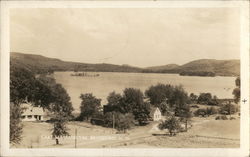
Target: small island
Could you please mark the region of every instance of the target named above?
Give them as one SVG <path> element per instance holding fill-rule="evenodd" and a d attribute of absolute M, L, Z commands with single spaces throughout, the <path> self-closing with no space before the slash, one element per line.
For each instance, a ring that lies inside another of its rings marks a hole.
<path fill-rule="evenodd" d="M 211 77 L 215 77 L 216 76 L 214 72 L 202 71 L 183 71 L 179 73 L 179 75 L 184 76 L 196 76 Z"/>
<path fill-rule="evenodd" d="M 75 76 L 88 77 L 97 77 L 101 75 L 99 74 L 91 74 L 84 72 L 76 72 L 72 74 L 71 75 L 71 76 Z"/>

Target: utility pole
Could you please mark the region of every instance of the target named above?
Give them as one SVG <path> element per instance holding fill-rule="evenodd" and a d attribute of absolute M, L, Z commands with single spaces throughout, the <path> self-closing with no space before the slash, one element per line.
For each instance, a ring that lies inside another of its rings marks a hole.
<path fill-rule="evenodd" d="M 113 131 L 115 128 L 115 120 L 114 113 L 112 113 L 113 123 Z"/>
<path fill-rule="evenodd" d="M 77 128 L 75 128 L 75 148 L 77 148 Z"/>
<path fill-rule="evenodd" d="M 231 101 L 229 99 L 229 113 L 231 119 Z"/>

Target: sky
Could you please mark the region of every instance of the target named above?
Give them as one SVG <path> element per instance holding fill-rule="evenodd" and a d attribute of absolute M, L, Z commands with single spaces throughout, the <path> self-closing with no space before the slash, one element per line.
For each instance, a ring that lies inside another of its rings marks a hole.
<path fill-rule="evenodd" d="M 240 59 L 240 11 L 236 8 L 57 8 L 16 8 L 10 10 L 10 46 L 11 52 L 17 52 L 42 55 L 48 57 L 56 58 L 67 61 L 73 61 L 87 63 L 108 63 L 121 65 L 126 64 L 133 66 L 144 67 L 171 64 L 175 63 L 181 65 L 197 59 Z"/>

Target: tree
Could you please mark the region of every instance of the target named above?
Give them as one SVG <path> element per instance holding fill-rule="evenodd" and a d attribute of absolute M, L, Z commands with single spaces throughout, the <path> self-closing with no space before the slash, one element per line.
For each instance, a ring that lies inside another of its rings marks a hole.
<path fill-rule="evenodd" d="M 188 94 L 186 93 L 181 85 L 173 87 L 173 92 L 172 97 L 169 98 L 169 103 L 172 108 L 182 108 L 183 105 L 184 107 L 187 103 L 189 99 Z"/>
<path fill-rule="evenodd" d="M 212 96 L 211 93 L 200 93 L 199 97 L 198 98 L 197 102 L 201 104 L 207 104 L 212 100 Z"/>
<path fill-rule="evenodd" d="M 173 91 L 173 87 L 170 85 L 158 84 L 154 86 L 152 86 L 148 89 L 145 91 L 145 95 L 150 99 L 150 103 L 153 105 L 157 105 L 160 104 L 165 101 L 172 96 Z"/>
<path fill-rule="evenodd" d="M 55 79 L 51 77 L 47 77 L 46 75 L 39 75 L 39 77 L 37 77 L 38 82 L 36 88 L 37 91 L 34 94 L 34 100 L 35 104 L 48 109 L 52 114 L 53 115 L 52 120 L 53 129 L 52 130 L 52 137 L 56 139 L 56 144 L 59 144 L 59 137 L 63 136 L 67 136 L 69 135 L 68 131 L 67 126 L 66 127 L 68 120 L 73 117 L 72 116 L 73 107 L 68 94 L 61 84 L 56 83 Z"/>
<path fill-rule="evenodd" d="M 30 101 L 32 98 L 32 94 L 35 88 L 35 84 L 36 80 L 33 73 L 27 69 L 15 67 L 11 65 L 10 72 L 10 102 L 14 103 L 15 104 L 19 104 L 25 101 L 26 100 Z"/>
<path fill-rule="evenodd" d="M 190 97 L 190 101 L 193 103 L 197 103 L 197 100 L 198 96 L 193 93 L 191 93 L 189 97 Z"/>
<path fill-rule="evenodd" d="M 10 143 L 15 144 L 19 144 L 21 140 L 22 128 L 23 127 L 21 123 L 21 109 L 19 105 L 12 103 L 10 103 Z"/>
<path fill-rule="evenodd" d="M 127 88 L 123 91 L 123 95 L 122 102 L 123 108 L 126 114 L 127 113 L 132 113 L 137 121 L 138 121 L 140 125 L 141 125 L 145 124 L 148 120 L 150 116 L 149 117 L 150 111 L 150 104 L 144 102 L 143 99 L 143 93 L 138 89 L 131 88 Z"/>
<path fill-rule="evenodd" d="M 181 127 L 180 125 L 180 121 L 176 118 L 173 116 L 171 116 L 171 117 L 164 121 L 158 125 L 159 129 L 164 130 L 164 129 L 168 129 L 168 130 L 170 134 L 170 136 L 176 135 L 176 131 L 177 132 L 179 131 Z"/>
<path fill-rule="evenodd" d="M 188 95 L 185 91 L 181 85 L 177 86 L 173 86 L 166 84 L 167 85 L 162 84 L 158 84 L 154 86 L 151 86 L 147 91 L 146 89 L 145 94 L 149 99 L 151 104 L 154 106 L 159 108 L 163 114 L 169 114 L 173 111 L 178 112 L 177 109 L 183 108 L 181 107 L 184 106 L 189 103 L 189 99 Z"/>
<path fill-rule="evenodd" d="M 116 92 L 111 92 L 107 98 L 108 104 L 107 102 L 108 110 L 107 112 L 114 112 L 112 111 L 120 112 L 124 111 L 122 108 L 122 95 L 120 94 L 114 93 Z"/>
<path fill-rule="evenodd" d="M 150 117 L 150 104 L 145 102 L 143 104 L 136 106 L 133 110 L 133 114 L 135 118 L 139 123 L 139 125 L 143 125 L 147 124 Z"/>
<path fill-rule="evenodd" d="M 125 113 L 127 114 L 118 114 L 118 116 L 116 118 L 116 124 L 115 122 L 118 131 L 123 131 L 125 133 L 127 129 L 130 129 L 134 124 L 134 118 L 133 114 L 129 113 Z"/>
<path fill-rule="evenodd" d="M 85 93 L 87 94 L 81 94 L 80 97 L 82 100 L 80 108 L 81 110 L 80 119 L 84 119 L 89 120 L 89 118 L 93 116 L 97 111 L 98 113 L 101 105 L 101 99 L 99 99 L 94 96 L 90 93 Z"/>
<path fill-rule="evenodd" d="M 237 113 L 237 107 L 234 105 L 230 103 L 227 104 L 220 107 L 220 112 L 221 114 L 230 115 L 230 117 L 232 113 L 233 115 L 236 111 Z"/>
<path fill-rule="evenodd" d="M 241 96 L 240 91 L 240 77 L 237 77 L 235 81 L 236 87 L 233 91 L 232 95 L 233 94 L 234 95 L 234 99 L 235 103 L 239 103 L 240 99 L 240 94 Z"/>
<path fill-rule="evenodd" d="M 56 141 L 57 146 L 59 143 L 59 138 L 63 136 L 69 136 L 68 129 L 66 126 L 67 120 L 68 122 L 68 117 L 65 113 L 61 112 L 62 113 L 56 113 L 53 119 L 53 125 L 52 136 Z"/>
<path fill-rule="evenodd" d="M 189 130 L 187 128 L 188 122 L 190 122 L 192 115 L 192 111 L 191 113 L 190 107 L 187 103 L 186 105 L 182 105 L 176 108 L 175 112 L 175 116 L 178 116 L 182 118 L 180 120 L 185 123 L 185 131 Z"/>
<path fill-rule="evenodd" d="M 104 117 L 104 125 L 107 127 L 113 127 L 113 126 L 119 131 L 123 131 L 125 132 L 126 130 L 131 128 L 134 124 L 134 117 L 132 113 L 128 113 L 124 114 L 119 112 L 107 112 Z M 114 115 L 114 119 L 113 117 Z"/>

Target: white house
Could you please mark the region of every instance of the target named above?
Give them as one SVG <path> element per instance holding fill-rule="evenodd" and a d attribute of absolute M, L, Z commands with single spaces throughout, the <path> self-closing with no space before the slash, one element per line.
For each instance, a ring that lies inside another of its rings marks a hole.
<path fill-rule="evenodd" d="M 23 122 L 24 121 L 43 121 L 44 117 L 44 112 L 43 108 L 39 107 L 34 107 L 30 104 L 24 103 L 26 104 L 23 104 L 21 105 L 23 109 L 23 112 L 21 116 Z"/>
<path fill-rule="evenodd" d="M 157 107 L 152 107 L 150 113 L 150 117 L 151 117 L 153 121 L 158 121 L 162 119 L 162 115 L 160 109 Z"/>

